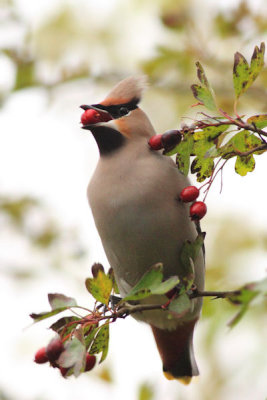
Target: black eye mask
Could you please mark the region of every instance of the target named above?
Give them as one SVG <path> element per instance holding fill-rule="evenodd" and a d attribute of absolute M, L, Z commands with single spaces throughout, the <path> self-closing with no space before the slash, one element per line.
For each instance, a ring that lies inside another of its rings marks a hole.
<path fill-rule="evenodd" d="M 138 108 L 138 104 L 140 100 L 141 99 L 134 98 L 134 99 L 127 103 L 120 104 L 116 105 L 111 105 L 107 106 L 100 104 L 95 104 L 91 106 L 95 108 L 96 109 L 103 110 L 107 112 L 111 115 L 113 119 L 117 119 L 123 116 L 128 114 L 131 111 L 137 108 Z"/>

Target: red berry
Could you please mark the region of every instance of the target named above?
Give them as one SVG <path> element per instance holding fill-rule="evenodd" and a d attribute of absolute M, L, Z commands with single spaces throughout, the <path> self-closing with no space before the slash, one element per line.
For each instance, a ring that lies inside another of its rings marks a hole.
<path fill-rule="evenodd" d="M 67 374 L 69 370 L 69 368 L 60 367 L 59 370 L 60 368 L 60 372 L 63 377 L 65 377 Z"/>
<path fill-rule="evenodd" d="M 41 348 L 35 353 L 35 357 L 34 361 L 39 364 L 42 364 L 48 362 L 48 358 L 46 354 L 46 349 L 47 348 L 43 347 Z"/>
<path fill-rule="evenodd" d="M 150 138 L 148 143 L 151 149 L 154 150 L 159 150 L 163 148 L 163 146 L 161 140 L 162 136 L 160 133 L 159 135 L 155 135 Z"/>
<path fill-rule="evenodd" d="M 56 337 L 57 338 L 52 339 L 46 348 L 46 354 L 50 362 L 53 362 L 57 360 L 64 349 L 64 348 L 63 344 L 60 338 Z"/>
<path fill-rule="evenodd" d="M 193 186 L 188 186 L 183 189 L 180 194 L 180 199 L 184 202 L 191 202 L 197 199 L 199 195 L 199 190 L 197 187 Z"/>
<path fill-rule="evenodd" d="M 205 203 L 200 201 L 196 201 L 198 202 L 193 203 L 190 208 L 190 214 L 191 220 L 197 220 L 195 221 L 202 219 L 205 215 L 207 211 L 207 207 Z"/>
<path fill-rule="evenodd" d="M 181 142 L 182 136 L 179 130 L 170 130 L 168 131 L 167 131 L 163 134 L 162 135 L 161 141 L 163 146 L 167 151 L 172 149 Z"/>
<path fill-rule="evenodd" d="M 102 121 L 101 116 L 96 110 L 92 109 L 88 109 L 86 110 L 85 110 L 81 117 L 81 123 L 84 125 L 94 124 L 98 122 Z"/>
<path fill-rule="evenodd" d="M 89 371 L 93 369 L 95 365 L 96 361 L 96 357 L 94 355 L 90 355 L 88 352 L 86 355 L 86 360 L 85 371 Z"/>

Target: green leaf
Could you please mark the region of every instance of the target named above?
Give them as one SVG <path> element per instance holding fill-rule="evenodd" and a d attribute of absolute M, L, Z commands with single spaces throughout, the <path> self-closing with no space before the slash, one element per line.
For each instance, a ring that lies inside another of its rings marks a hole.
<path fill-rule="evenodd" d="M 189 133 L 184 137 L 184 140 L 180 142 L 178 146 L 174 149 L 177 154 L 176 159 L 176 163 L 178 167 L 179 170 L 186 176 L 188 175 L 190 164 L 190 156 L 192 152 L 194 144 L 193 135 Z"/>
<path fill-rule="evenodd" d="M 240 294 L 229 298 L 228 299 L 231 303 L 237 305 L 242 305 L 238 313 L 232 319 L 228 324 L 232 328 L 238 323 L 248 310 L 251 303 L 257 296 L 267 296 L 267 278 L 263 278 L 265 279 L 259 281 L 250 283 L 243 286 L 240 290 Z"/>
<path fill-rule="evenodd" d="M 216 110 L 217 108 L 215 103 L 214 94 L 212 89 L 206 77 L 204 70 L 202 66 L 199 62 L 196 63 L 197 69 L 197 75 L 202 85 L 192 84 L 191 89 L 195 98 L 203 105 L 210 110 Z"/>
<path fill-rule="evenodd" d="M 175 276 L 170 277 L 167 281 L 162 282 L 163 278 L 163 265 L 159 263 L 154 265 L 147 271 L 136 285 L 132 289 L 128 295 L 121 300 L 123 302 L 131 300 L 135 300 L 142 299 L 148 297 L 153 294 L 157 295 L 164 294 L 176 286 L 179 282 L 179 277 Z"/>
<path fill-rule="evenodd" d="M 250 151 L 262 144 L 261 140 L 252 133 L 248 131 L 244 130 L 241 130 L 230 139 L 226 145 L 222 146 L 219 150 L 220 155 L 224 158 L 230 158 L 236 156 L 235 152 L 243 152 Z M 259 152 L 255 152 L 256 155 Z"/>
<path fill-rule="evenodd" d="M 266 127 L 267 127 L 267 114 L 261 114 L 263 115 L 259 115 L 251 116 L 251 117 L 247 119 L 247 123 L 255 125 L 257 128 L 262 129 Z"/>
<path fill-rule="evenodd" d="M 260 48 L 257 46 L 255 46 L 253 54 L 251 60 L 250 75 L 251 73 L 250 80 L 251 78 L 251 83 L 255 80 L 264 66 L 264 65 L 265 43 L 263 41 L 260 46 Z"/>
<path fill-rule="evenodd" d="M 249 172 L 252 172 L 255 168 L 255 160 L 252 154 L 247 156 L 242 156 L 244 157 L 237 156 L 235 166 L 235 170 L 239 175 L 244 176 Z"/>
<path fill-rule="evenodd" d="M 63 294 L 54 293 L 50 293 L 49 295 L 48 293 L 48 300 L 52 310 L 54 310 L 65 307 L 68 308 L 77 306 L 77 303 L 75 299 L 70 297 L 68 297 Z"/>
<path fill-rule="evenodd" d="M 240 53 L 236 51 L 234 58 L 233 77 L 234 87 L 236 98 L 239 98 L 252 84 L 255 80 L 259 74 L 264 65 L 264 59 L 265 47 L 264 43 L 261 43 L 260 49 L 256 46 L 253 53 L 250 66 L 249 66 L 247 61 L 244 56 Z"/>
<path fill-rule="evenodd" d="M 90 354 L 97 354 L 102 352 L 102 354 L 101 358 L 99 362 L 100 363 L 104 361 L 108 353 L 109 339 L 109 324 L 104 324 L 106 325 L 102 325 L 97 334 L 89 351 Z"/>
<path fill-rule="evenodd" d="M 88 326 L 84 328 L 84 337 L 86 349 L 88 349 L 91 345 L 94 339 L 97 332 L 98 332 L 99 328 L 97 324 L 93 324 L 93 325 Z"/>
<path fill-rule="evenodd" d="M 189 297 L 186 293 L 183 293 L 176 298 L 177 299 L 172 300 L 168 308 L 168 311 L 170 311 L 172 315 L 172 313 L 176 314 L 176 318 L 177 317 L 177 313 L 181 318 L 183 316 L 190 310 L 191 306 L 191 301 Z"/>
<path fill-rule="evenodd" d="M 85 283 L 87 289 L 92 295 L 96 300 L 104 304 L 108 305 L 110 296 L 112 290 L 113 284 L 112 279 L 102 271 L 100 270 L 95 278 L 87 278 Z"/>
<path fill-rule="evenodd" d="M 50 318 L 50 317 L 62 312 L 70 308 L 68 307 L 63 307 L 61 308 L 52 310 L 52 311 L 43 312 L 39 313 L 31 313 L 30 316 L 33 320 L 34 318 L 34 322 L 38 322 L 45 319 Z"/>
<path fill-rule="evenodd" d="M 214 102 L 214 100 L 210 92 L 207 88 L 202 87 L 202 86 L 197 84 L 193 84 L 192 86 L 191 84 L 191 89 L 195 98 L 204 106 L 208 109 L 214 111 L 212 110 L 216 110 L 216 106 Z"/>
<path fill-rule="evenodd" d="M 202 158 L 196 157 L 193 161 L 191 165 L 191 172 L 192 174 L 196 173 L 197 175 L 197 180 L 198 182 L 202 182 L 207 178 L 211 176 L 214 168 L 214 162 L 212 158 Z"/>
<path fill-rule="evenodd" d="M 200 131 L 196 131 L 193 135 L 194 139 L 194 145 L 193 152 L 196 156 L 191 165 L 191 174 L 197 173 L 197 181 L 200 182 L 211 176 L 214 168 L 214 163 L 213 159 L 217 156 L 217 151 L 214 144 L 218 142 L 219 137 L 228 129 L 229 125 L 224 125 L 219 127 L 207 127 Z M 212 148 L 213 150 L 211 154 Z"/>
<path fill-rule="evenodd" d="M 199 234 L 194 242 L 186 241 L 183 245 L 181 249 L 180 255 L 181 267 L 180 275 L 186 289 L 188 289 L 192 286 L 194 279 L 194 262 L 197 258 L 198 254 L 204 243 L 205 233 L 203 232 Z"/>
<path fill-rule="evenodd" d="M 65 349 L 61 354 L 57 362 L 61 366 L 65 368 L 73 368 L 73 372 L 75 377 L 79 376 L 81 372 L 83 372 L 85 367 L 86 353 L 86 349 L 84 343 L 83 343 L 76 337 L 74 337 L 64 345 Z"/>

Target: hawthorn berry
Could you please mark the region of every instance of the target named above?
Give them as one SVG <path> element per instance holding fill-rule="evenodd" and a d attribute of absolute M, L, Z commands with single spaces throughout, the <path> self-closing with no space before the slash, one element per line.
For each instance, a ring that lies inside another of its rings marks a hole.
<path fill-rule="evenodd" d="M 59 370 L 60 368 L 60 372 L 63 377 L 65 377 L 67 374 L 69 370 L 69 368 L 60 367 Z"/>
<path fill-rule="evenodd" d="M 48 362 L 48 358 L 46 352 L 46 348 L 44 347 L 40 348 L 35 354 L 35 356 L 34 361 L 38 364 L 42 364 Z"/>
<path fill-rule="evenodd" d="M 207 211 L 207 207 L 205 203 L 201 201 L 196 201 L 198 202 L 193 203 L 190 208 L 190 214 L 191 220 L 196 221 L 197 221 L 203 218 L 205 215 Z"/>
<path fill-rule="evenodd" d="M 93 109 L 88 109 L 84 111 L 84 112 L 81 116 L 81 123 L 84 125 L 88 125 L 97 123 L 102 121 L 100 113 Z"/>
<path fill-rule="evenodd" d="M 160 134 L 156 135 L 155 135 L 151 137 L 150 138 L 148 142 L 149 145 L 152 150 L 159 150 L 163 148 L 162 142 L 161 141 L 162 135 Z"/>
<path fill-rule="evenodd" d="M 86 372 L 92 370 L 94 368 L 96 361 L 96 357 L 94 355 L 90 355 L 88 352 L 86 355 L 85 373 Z"/>
<path fill-rule="evenodd" d="M 165 150 L 169 150 L 173 148 L 181 142 L 182 136 L 181 132 L 178 130 L 168 130 L 170 131 L 166 131 L 163 135 L 162 133 L 161 141 L 162 145 L 163 146 Z"/>
<path fill-rule="evenodd" d="M 46 348 L 46 354 L 49 361 L 53 363 L 53 362 L 57 360 L 64 349 L 63 343 L 59 337 L 56 337 L 50 341 Z"/>
<path fill-rule="evenodd" d="M 193 186 L 187 186 L 181 191 L 180 196 L 179 196 L 182 201 L 186 203 L 189 202 L 191 202 L 197 199 L 199 195 L 199 190 L 197 187 Z"/>

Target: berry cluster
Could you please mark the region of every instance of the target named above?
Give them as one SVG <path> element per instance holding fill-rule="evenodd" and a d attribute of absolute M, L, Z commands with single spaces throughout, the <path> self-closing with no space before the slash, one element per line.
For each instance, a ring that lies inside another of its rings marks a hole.
<path fill-rule="evenodd" d="M 205 203 L 201 201 L 194 201 L 198 198 L 199 194 L 199 189 L 194 186 L 186 186 L 181 192 L 179 197 L 181 201 L 185 202 L 186 203 L 193 202 L 193 203 L 190 208 L 190 214 L 191 220 L 196 221 L 198 221 L 204 217 L 207 211 L 207 207 Z"/>
<path fill-rule="evenodd" d="M 40 348 L 35 354 L 34 361 L 38 364 L 43 364 L 49 362 L 51 366 L 55 368 L 59 368 L 62 376 L 66 377 L 71 370 L 71 368 L 65 368 L 59 365 L 58 360 L 61 354 L 65 349 L 62 341 L 59 337 L 55 337 L 57 338 L 52 339 L 49 344 L 45 347 Z M 90 371 L 94 368 L 96 361 L 96 357 L 86 352 L 86 360 L 84 372 Z"/>
<path fill-rule="evenodd" d="M 169 151 L 179 144 L 182 138 L 182 133 L 178 130 L 169 130 L 162 134 L 155 135 L 150 138 L 148 143 L 151 149 L 154 150 L 159 150 L 164 149 L 165 151 Z"/>

